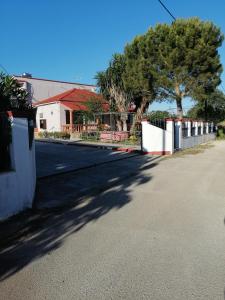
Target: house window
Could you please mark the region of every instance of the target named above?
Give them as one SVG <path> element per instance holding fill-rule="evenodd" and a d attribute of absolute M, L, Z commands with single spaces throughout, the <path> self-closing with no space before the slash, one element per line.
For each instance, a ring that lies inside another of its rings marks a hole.
<path fill-rule="evenodd" d="M 69 110 L 65 110 L 66 122 L 66 124 L 70 124 L 70 111 Z"/>
<path fill-rule="evenodd" d="M 46 119 L 42 119 L 41 121 L 40 119 L 40 128 L 46 130 L 47 128 L 47 124 Z"/>
<path fill-rule="evenodd" d="M 40 113 L 39 116 L 40 119 L 43 119 L 43 113 Z"/>

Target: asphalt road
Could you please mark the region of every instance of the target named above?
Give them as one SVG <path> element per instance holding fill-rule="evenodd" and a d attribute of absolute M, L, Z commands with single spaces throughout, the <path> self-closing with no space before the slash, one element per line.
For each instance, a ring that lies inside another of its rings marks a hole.
<path fill-rule="evenodd" d="M 93 147 L 79 146 L 67 145 L 51 143 L 37 142 L 37 140 L 35 144 L 36 148 L 36 154 L 37 176 L 41 177 L 72 170 L 89 166 L 94 164 L 98 164 L 104 162 L 120 159 L 120 158 L 129 156 L 132 154 L 121 152 L 115 152 L 111 150 L 95 148 Z"/>
<path fill-rule="evenodd" d="M 73 207 L 46 213 L 31 231 L 26 231 L 1 252 L 0 277 L 0 298 L 4 300 L 23 299 L 41 300 L 60 299 L 88 299 L 92 300 L 109 299 L 197 300 L 224 300 L 225 274 L 225 227 L 224 223 L 225 211 L 225 158 L 225 142 L 216 142 L 214 147 L 200 154 L 163 160 L 153 166 L 147 165 L 145 160 L 142 167 L 139 158 L 131 158 L 139 160 L 139 172 L 134 176 L 129 176 L 112 188 L 96 196 L 85 199 Z M 121 160 L 121 169 L 126 169 L 127 160 Z M 98 176 L 97 168 L 92 170 Z"/>

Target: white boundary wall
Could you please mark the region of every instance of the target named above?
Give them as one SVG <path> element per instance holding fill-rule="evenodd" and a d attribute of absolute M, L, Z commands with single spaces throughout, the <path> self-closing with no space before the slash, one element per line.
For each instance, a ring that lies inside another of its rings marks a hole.
<path fill-rule="evenodd" d="M 28 126 L 28 122 L 26 118 L 13 118 L 12 125 L 12 143 L 11 148 L 12 170 L 8 172 L 0 173 L 0 220 L 5 219 L 27 208 L 31 208 L 35 194 L 36 180 L 35 148 L 34 141 L 31 149 L 29 149 Z"/>
<path fill-rule="evenodd" d="M 164 155 L 173 154 L 175 150 L 180 150 L 190 148 L 195 146 L 215 139 L 216 134 L 212 132 L 213 123 L 206 123 L 201 121 L 181 120 L 177 120 L 167 119 L 166 122 L 166 130 L 160 128 L 146 121 L 142 121 L 142 152 L 147 154 L 158 155 Z M 184 130 L 182 129 L 184 126 Z M 182 134 L 185 133 L 185 135 Z"/>
<path fill-rule="evenodd" d="M 147 154 L 158 155 L 172 154 L 174 150 L 174 138 L 173 121 L 167 121 L 166 131 L 160 128 L 153 125 L 146 121 L 142 121 L 142 152 Z"/>

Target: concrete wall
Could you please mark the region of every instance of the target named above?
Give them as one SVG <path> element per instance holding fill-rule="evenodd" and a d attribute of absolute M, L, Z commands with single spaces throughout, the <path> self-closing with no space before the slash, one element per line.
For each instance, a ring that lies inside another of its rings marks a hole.
<path fill-rule="evenodd" d="M 0 173 L 0 220 L 5 219 L 27 208 L 32 207 L 33 199 L 35 194 L 36 180 L 35 150 L 34 142 L 31 149 L 29 149 L 28 128 L 28 123 L 27 119 L 19 118 L 14 118 L 12 122 L 12 142 L 11 149 L 12 167 L 12 171 Z"/>
<path fill-rule="evenodd" d="M 64 92 L 71 89 L 75 88 L 82 89 L 86 89 L 94 92 L 96 90 L 96 86 L 90 85 L 75 83 L 66 82 L 49 80 L 36 78 L 27 78 L 19 76 L 15 76 L 15 78 L 22 82 L 28 82 L 27 89 L 32 95 L 32 102 L 34 103 L 40 100 L 42 100 L 56 95 Z"/>
<path fill-rule="evenodd" d="M 166 130 L 164 130 L 151 124 L 146 121 L 142 121 L 142 151 L 149 154 L 156 155 L 172 154 L 174 150 L 173 146 L 174 144 L 174 137 L 173 122 L 168 120 Z"/>
<path fill-rule="evenodd" d="M 52 132 L 57 131 L 61 131 L 61 118 L 63 118 L 63 112 L 65 116 L 65 111 L 62 110 L 60 106 L 61 106 L 60 103 L 51 103 L 53 104 L 49 104 L 41 105 L 37 107 L 36 124 L 38 131 L 42 131 L 40 128 L 40 121 L 41 119 L 45 119 L 46 120 L 46 124 L 47 126 L 46 131 Z"/>

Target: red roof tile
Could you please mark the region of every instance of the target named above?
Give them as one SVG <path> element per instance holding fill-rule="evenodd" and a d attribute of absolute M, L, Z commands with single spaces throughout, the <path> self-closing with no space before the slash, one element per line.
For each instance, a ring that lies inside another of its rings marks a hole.
<path fill-rule="evenodd" d="M 34 104 L 36 106 L 52 103 L 57 102 L 59 102 L 64 105 L 73 110 L 87 110 L 87 106 L 84 103 L 94 98 L 95 99 L 103 100 L 102 96 L 93 92 L 87 90 L 81 89 L 75 89 L 75 88 L 70 90 L 52 97 L 39 101 Z M 103 107 L 107 110 L 109 106 L 107 102 L 103 102 Z"/>

